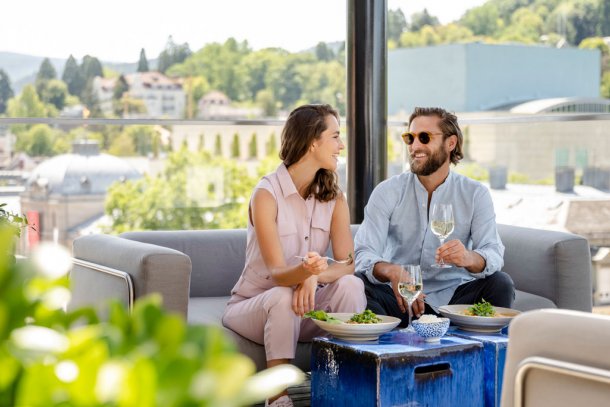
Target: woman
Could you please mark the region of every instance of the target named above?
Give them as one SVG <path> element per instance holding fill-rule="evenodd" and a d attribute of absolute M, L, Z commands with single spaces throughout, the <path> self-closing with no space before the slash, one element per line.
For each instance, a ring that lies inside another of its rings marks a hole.
<path fill-rule="evenodd" d="M 255 188 L 250 202 L 245 269 L 232 291 L 232 296 L 223 316 L 223 325 L 247 338 L 265 346 L 267 367 L 288 363 L 295 355 L 297 341 L 307 341 L 323 333 L 310 319 L 300 319 L 307 312 L 315 308 L 333 312 L 363 312 L 366 302 L 362 281 L 354 276 L 353 249 L 348 206 L 337 182 L 336 170 L 340 151 L 345 147 L 340 138 L 338 113 L 328 105 L 303 105 L 290 113 L 282 133 L 280 157 L 283 161 L 275 172 L 264 177 Z M 285 392 L 269 400 L 271 406 L 293 406 Z M 334 259 L 351 259 L 347 264 L 329 263 L 323 255 L 329 246 L 332 242 Z"/>

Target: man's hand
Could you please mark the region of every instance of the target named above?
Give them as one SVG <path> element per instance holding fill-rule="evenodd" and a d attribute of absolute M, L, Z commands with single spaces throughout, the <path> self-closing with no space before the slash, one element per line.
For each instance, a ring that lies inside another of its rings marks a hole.
<path fill-rule="evenodd" d="M 320 274 L 328 268 L 327 258 L 320 256 L 320 254 L 316 252 L 308 252 L 306 257 L 303 259 L 302 264 L 303 269 L 311 274 L 316 276 Z"/>
<path fill-rule="evenodd" d="M 468 251 L 460 240 L 456 239 L 446 242 L 436 250 L 436 254 L 435 259 L 437 263 L 442 259 L 446 263 L 454 264 L 459 267 L 468 267 L 470 258 L 469 256 L 470 252 Z"/>
<path fill-rule="evenodd" d="M 315 309 L 315 296 L 318 280 L 318 276 L 313 275 L 297 285 L 297 286 L 293 294 L 292 308 L 296 315 L 303 317 L 304 314 Z"/>
<path fill-rule="evenodd" d="M 407 303 L 404 299 L 399 293 L 398 289 L 398 285 L 400 278 L 400 274 L 402 270 L 402 266 L 396 264 L 388 263 L 378 263 L 375 267 L 375 275 L 384 277 L 380 281 L 389 281 L 391 285 L 393 291 L 398 305 L 402 313 L 406 312 L 407 308 Z"/>
<path fill-rule="evenodd" d="M 473 273 L 477 273 L 484 270 L 486 263 L 484 258 L 476 252 L 467 250 L 460 240 L 455 239 L 446 242 L 436 250 L 436 254 L 435 259 L 437 263 L 442 259 L 446 263 L 453 264 L 459 267 L 462 267 Z"/>
<path fill-rule="evenodd" d="M 417 316 L 419 318 L 425 311 L 425 305 L 424 298 L 427 296 L 422 292 L 415 300 L 412 304 L 412 314 L 413 316 Z"/>
<path fill-rule="evenodd" d="M 375 264 L 375 277 L 382 281 L 389 281 L 395 296 L 398 305 L 402 313 L 407 313 L 408 301 L 401 296 L 398 290 L 398 285 L 403 267 L 400 265 L 389 263 L 380 263 Z M 421 293 L 412 304 L 413 315 L 419 316 L 424 313 L 425 307 L 424 300 L 425 294 Z"/>

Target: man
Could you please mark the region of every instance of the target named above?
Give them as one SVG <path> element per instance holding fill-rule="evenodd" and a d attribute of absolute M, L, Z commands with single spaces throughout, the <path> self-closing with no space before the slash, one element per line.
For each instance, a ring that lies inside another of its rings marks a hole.
<path fill-rule="evenodd" d="M 450 304 L 473 304 L 484 299 L 496 306 L 511 307 L 514 297 L 514 284 L 509 276 L 502 272 L 504 247 L 497 232 L 493 205 L 488 189 L 480 183 L 450 171 L 450 164 L 456 165 L 463 157 L 462 149 L 463 137 L 456 116 L 440 108 L 416 108 L 409 120 L 409 131 L 402 135 L 408 147 L 410 170 L 382 182 L 374 190 L 365 209 L 365 217 L 355 237 L 356 270 L 364 282 L 369 309 L 378 314 L 395 316 L 402 319 L 402 327 L 408 324 L 407 302 L 398 293 L 398 282 L 401 266 L 409 264 L 420 264 L 423 276 L 423 293 L 412 304 L 413 315 L 418 317 L 425 312 L 437 312 L 439 306 Z M 455 228 L 442 247 L 430 228 L 430 209 L 434 203 L 452 203 Z M 452 267 L 446 268 L 430 267 L 441 260 Z"/>

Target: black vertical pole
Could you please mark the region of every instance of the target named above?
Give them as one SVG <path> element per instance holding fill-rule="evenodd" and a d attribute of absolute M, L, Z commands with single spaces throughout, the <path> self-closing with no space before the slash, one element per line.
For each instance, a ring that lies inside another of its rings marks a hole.
<path fill-rule="evenodd" d="M 386 178 L 387 85 L 386 76 L 387 53 L 386 26 L 387 5 L 385 0 L 347 0 L 347 116 L 348 150 L 347 173 L 348 199 L 353 223 L 361 223 L 364 217 L 364 208 L 373 189 L 378 183 Z"/>

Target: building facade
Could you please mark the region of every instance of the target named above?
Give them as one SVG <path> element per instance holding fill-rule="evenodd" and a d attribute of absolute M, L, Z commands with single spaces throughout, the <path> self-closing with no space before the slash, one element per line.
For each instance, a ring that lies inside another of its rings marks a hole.
<path fill-rule="evenodd" d="M 72 153 L 56 156 L 43 162 L 34 169 L 26 183 L 25 191 L 21 195 L 21 212 L 27 216 L 34 229 L 28 229 L 27 238 L 21 239 L 22 253 L 27 253 L 30 247 L 41 241 L 55 241 L 70 248 L 72 242 L 88 224 L 103 216 L 106 193 L 112 183 L 141 177 L 135 169 L 123 160 L 107 154 L 100 154 L 97 142 L 74 142 Z"/>
<path fill-rule="evenodd" d="M 388 54 L 388 107 L 388 115 L 409 114 L 415 106 L 441 106 L 451 111 L 462 112 L 497 110 L 507 110 L 514 105 L 537 99 L 564 97 L 598 97 L 600 86 L 600 50 L 568 48 L 554 48 L 543 46 L 467 43 L 391 50 Z"/>

